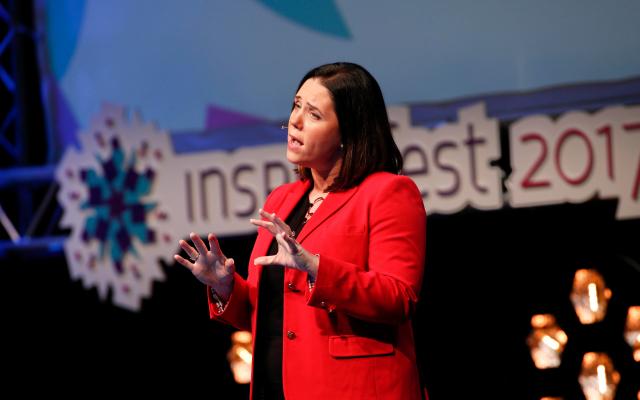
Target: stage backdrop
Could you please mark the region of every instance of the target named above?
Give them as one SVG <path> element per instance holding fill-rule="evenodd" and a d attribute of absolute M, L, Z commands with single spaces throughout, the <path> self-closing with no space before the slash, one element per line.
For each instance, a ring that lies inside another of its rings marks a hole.
<path fill-rule="evenodd" d="M 429 0 L 387 1 L 352 1 L 242 0 L 227 2 L 205 1 L 150 0 L 127 1 L 41 0 L 38 15 L 42 32 L 42 70 L 47 82 L 50 124 L 59 156 L 65 144 L 76 141 L 76 130 L 86 129 L 105 101 L 140 110 L 144 118 L 171 132 L 200 131 L 240 122 L 276 121 L 285 119 L 298 81 L 308 69 L 322 63 L 341 60 L 363 63 L 378 79 L 389 104 L 445 101 L 471 95 L 531 90 L 556 85 L 628 78 L 640 74 L 640 26 L 637 22 L 640 4 L 634 0 L 545 2 L 521 0 L 516 2 L 462 0 L 451 2 Z M 246 136 L 242 145 L 251 145 L 256 137 Z"/>
<path fill-rule="evenodd" d="M 201 360 L 204 347 L 209 361 L 228 373 L 223 355 L 230 328 L 207 324 L 204 290 L 188 271 L 166 262 L 177 249 L 176 242 L 190 231 L 220 233 L 223 246 L 247 270 L 246 252 L 255 234 L 246 222 L 273 186 L 294 178 L 284 157 L 283 132 L 279 127 L 286 118 L 298 80 L 309 68 L 328 61 L 347 60 L 363 64 L 379 79 L 388 103 L 394 134 L 407 160 L 405 171 L 422 190 L 428 217 L 427 265 L 421 301 L 415 321 L 419 354 L 432 398 L 469 398 L 481 391 L 506 398 L 537 398 L 558 393 L 576 399 L 579 363 L 586 350 L 608 351 L 623 374 L 622 399 L 638 392 L 638 368 L 620 334 L 627 307 L 637 304 L 640 167 L 640 27 L 636 22 L 640 4 L 634 1 L 491 2 L 243 1 L 41 1 L 38 15 L 42 34 L 41 58 L 52 150 L 57 153 L 58 200 L 64 213 L 61 225 L 70 230 L 62 253 L 38 265 L 39 279 L 27 279 L 31 271 L 13 259 L 12 279 L 3 279 L 3 293 L 37 293 L 24 301 L 28 310 L 39 310 L 47 298 L 43 314 L 22 324 L 9 324 L 19 339 L 38 333 L 30 347 L 49 355 L 50 370 L 62 356 L 79 362 L 74 371 L 107 371 L 92 358 L 117 359 L 132 375 L 145 367 L 159 374 Z M 600 268 L 614 291 L 613 317 L 592 329 L 578 325 L 567 298 L 574 271 L 584 267 Z M 552 312 L 571 339 L 560 370 L 535 371 L 526 344 L 532 314 Z M 41 324 L 57 328 L 67 349 L 41 340 Z M 195 331 L 206 345 L 192 346 Z M 145 389 L 161 380 L 143 380 Z M 119 345 L 115 350 L 94 343 Z M 179 363 L 161 362 L 167 355 Z M 80 351 L 78 342 L 95 353 Z"/>

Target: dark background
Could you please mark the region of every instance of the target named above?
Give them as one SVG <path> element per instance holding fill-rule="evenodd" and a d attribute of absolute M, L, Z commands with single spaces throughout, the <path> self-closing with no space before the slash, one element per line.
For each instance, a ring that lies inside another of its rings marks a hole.
<path fill-rule="evenodd" d="M 640 365 L 633 361 L 630 348 L 622 336 L 628 306 L 640 304 L 638 260 L 638 220 L 618 221 L 614 219 L 616 201 L 595 200 L 583 204 L 489 211 L 468 210 L 449 216 L 429 215 L 427 225 L 427 259 L 422 296 L 415 319 L 417 350 L 427 386 L 433 400 L 481 397 L 512 399 L 538 399 L 544 395 L 558 395 L 570 400 L 583 398 L 577 379 L 583 354 L 588 351 L 607 351 L 622 376 L 616 399 L 632 399 L 640 388 Z M 80 393 L 84 386 L 120 392 L 160 393 L 171 388 L 194 393 L 225 392 L 228 399 L 246 396 L 247 387 L 234 384 L 226 359 L 233 329 L 209 320 L 204 286 L 180 265 L 164 265 L 167 281 L 155 283 L 153 297 L 144 301 L 141 313 L 130 312 L 98 300 L 96 289 L 85 290 L 80 281 L 71 281 L 62 252 L 46 256 L 33 251 L 13 251 L 0 260 L 0 303 L 2 307 L 3 362 L 6 366 L 3 380 L 10 384 L 27 375 L 34 381 L 25 390 L 59 389 L 64 393 Z M 581 326 L 569 299 L 573 275 L 578 268 L 595 268 L 603 275 L 613 294 L 604 322 Z M 532 314 L 552 313 L 569 338 L 560 368 L 542 371 L 535 369 L 526 344 Z M 243 275 L 254 235 L 221 239 L 221 245 L 228 256 L 235 257 Z"/>

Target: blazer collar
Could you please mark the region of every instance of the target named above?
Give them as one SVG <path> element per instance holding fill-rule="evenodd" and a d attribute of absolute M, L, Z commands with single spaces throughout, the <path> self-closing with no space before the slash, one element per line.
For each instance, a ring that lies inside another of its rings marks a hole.
<path fill-rule="evenodd" d="M 358 186 L 344 191 L 329 193 L 313 215 L 303 227 L 297 238 L 298 242 L 302 243 L 307 236 L 311 233 L 328 218 L 335 213 L 347 203 L 350 198 L 354 196 L 358 189 Z"/>
<path fill-rule="evenodd" d="M 311 182 L 308 180 L 303 182 L 299 181 L 297 184 L 293 185 L 287 194 L 283 196 L 282 200 L 278 203 L 272 205 L 271 208 L 266 210 L 268 212 L 276 212 L 278 216 L 284 221 L 288 218 L 290 214 L 300 200 L 307 192 L 311 186 Z M 263 255 L 267 254 L 270 244 L 275 238 L 265 229 L 259 229 L 255 248 L 256 254 Z"/>
<path fill-rule="evenodd" d="M 277 213 L 280 218 L 285 222 L 295 207 L 302 198 L 311 188 L 312 181 L 308 180 L 305 180 L 307 181 L 301 182 L 293 187 L 291 189 L 284 198 L 282 204 L 275 207 Z"/>
<path fill-rule="evenodd" d="M 318 209 L 298 234 L 296 238 L 300 243 L 328 218 L 336 212 L 346 204 L 350 198 L 354 196 L 358 189 L 358 186 L 344 191 L 329 193 Z M 292 211 L 301 199 L 308 192 L 311 187 L 311 181 L 307 180 L 292 187 L 280 204 L 274 204 L 272 209 L 266 211 L 270 212 L 275 211 L 282 220 L 286 220 Z M 256 254 L 266 254 L 271 242 L 274 238 L 267 230 L 260 229 L 256 244 Z"/>

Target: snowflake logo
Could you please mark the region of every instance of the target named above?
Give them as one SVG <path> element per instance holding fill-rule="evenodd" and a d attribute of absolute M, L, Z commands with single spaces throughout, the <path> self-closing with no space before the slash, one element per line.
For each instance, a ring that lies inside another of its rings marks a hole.
<path fill-rule="evenodd" d="M 106 247 L 110 246 L 110 254 L 117 272 L 121 274 L 123 270 L 122 261 L 125 255 L 130 252 L 137 256 L 132 240 L 134 236 L 144 243 L 153 243 L 155 239 L 155 232 L 146 226 L 145 219 L 147 213 L 156 207 L 156 203 L 145 204 L 140 200 L 149 193 L 154 174 L 153 170 L 148 169 L 142 174 L 135 171 L 135 152 L 131 158 L 131 161 L 125 166 L 125 155 L 117 137 L 113 137 L 111 144 L 113 153 L 111 157 L 104 162 L 97 157 L 102 169 L 103 174 L 99 175 L 94 169 L 81 170 L 81 178 L 88 186 L 89 198 L 81 205 L 81 209 L 92 209 L 95 213 L 86 220 L 82 238 L 86 242 L 92 239 L 97 239 L 100 244 L 100 258 L 104 257 Z"/>
<path fill-rule="evenodd" d="M 82 280 L 85 288 L 96 287 L 103 301 L 111 290 L 114 305 L 135 311 L 140 310 L 142 299 L 151 295 L 153 280 L 164 280 L 164 274 L 159 264 L 159 257 L 170 261 L 175 241 L 168 226 L 170 215 L 160 200 L 153 198 L 155 179 L 170 162 L 173 154 L 167 134 L 156 130 L 152 125 L 142 123 L 138 116 L 127 120 L 123 108 L 106 104 L 87 132 L 80 134 L 81 151 L 71 148 L 66 151 L 56 171 L 56 179 L 60 185 L 58 200 L 64 210 L 61 226 L 71 228 L 71 233 L 65 244 L 65 254 L 72 278 Z"/>

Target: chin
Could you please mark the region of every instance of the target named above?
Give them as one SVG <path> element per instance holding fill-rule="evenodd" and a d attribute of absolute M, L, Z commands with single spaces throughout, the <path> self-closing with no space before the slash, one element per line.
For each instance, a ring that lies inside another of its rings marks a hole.
<path fill-rule="evenodd" d="M 290 154 L 290 152 L 287 152 L 286 156 L 287 160 L 291 163 L 296 164 L 297 160 L 297 156 L 296 158 L 295 155 Z"/>
<path fill-rule="evenodd" d="M 293 164 L 299 165 L 301 162 L 301 158 L 298 154 L 287 151 L 286 157 L 289 162 Z"/>

